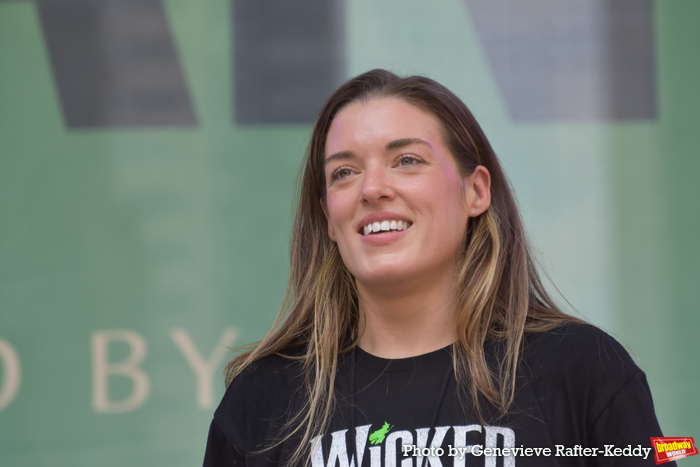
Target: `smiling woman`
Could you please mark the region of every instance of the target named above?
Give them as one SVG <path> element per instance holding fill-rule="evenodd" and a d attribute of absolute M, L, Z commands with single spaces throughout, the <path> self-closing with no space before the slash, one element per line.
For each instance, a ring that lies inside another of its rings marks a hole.
<path fill-rule="evenodd" d="M 503 465 L 516 465 L 514 446 L 554 453 L 557 446 L 597 449 L 609 445 L 648 445 L 650 437 L 661 435 L 644 375 L 618 343 L 603 332 L 562 312 L 546 293 L 530 254 L 512 192 L 492 148 L 472 114 L 454 94 L 434 81 L 421 77 L 402 78 L 383 70 L 374 70 L 346 82 L 326 103 L 314 127 L 302 181 L 292 243 L 290 280 L 284 306 L 271 331 L 262 341 L 229 362 L 226 370 L 229 387 L 212 421 L 204 466 L 237 465 L 388 466 L 429 465 L 496 465 L 496 459 L 463 452 L 465 447 L 500 448 Z M 587 457 L 562 458 L 543 456 L 517 458 L 518 465 L 591 465 Z M 640 465 L 653 459 L 614 458 L 615 465 Z M 450 457 L 450 447 L 462 448 L 462 456 Z"/>
<path fill-rule="evenodd" d="M 337 246 L 345 266 L 354 278 L 358 294 L 361 299 L 360 328 L 364 330 L 360 342 L 361 347 L 374 355 L 389 358 L 410 357 L 439 349 L 455 341 L 453 318 L 454 285 L 457 278 L 456 262 L 460 255 L 469 218 L 482 214 L 490 205 L 490 178 L 488 170 L 478 165 L 470 175 L 461 174 L 441 135 L 440 124 L 433 116 L 398 98 L 389 97 L 351 103 L 336 115 L 328 133 L 325 148 L 326 200 L 322 203 L 328 220 L 329 237 Z M 405 331 L 383 334 L 384 325 Z M 391 221 L 397 222 L 392 230 Z"/>

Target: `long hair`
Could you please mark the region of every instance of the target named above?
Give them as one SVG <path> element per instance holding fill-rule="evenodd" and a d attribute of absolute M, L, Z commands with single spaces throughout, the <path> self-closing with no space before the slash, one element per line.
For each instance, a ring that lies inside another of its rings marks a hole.
<path fill-rule="evenodd" d="M 328 236 L 327 223 L 320 201 L 326 199 L 326 183 L 324 170 L 326 138 L 333 119 L 347 104 L 378 98 L 397 98 L 433 115 L 440 123 L 443 137 L 463 177 L 471 174 L 478 165 L 484 166 L 491 175 L 491 206 L 479 216 L 469 219 L 464 240 L 464 249 L 459 259 L 455 302 L 458 339 L 452 346 L 456 381 L 469 395 L 476 415 L 484 422 L 484 403 L 494 406 L 498 415 L 506 414 L 514 398 L 515 379 L 524 333 L 545 331 L 568 321 L 579 321 L 559 310 L 544 288 L 531 254 L 511 188 L 492 148 L 476 120 L 461 100 L 442 85 L 428 78 L 417 76 L 402 78 L 388 71 L 378 69 L 360 75 L 343 84 L 324 105 L 314 126 L 301 178 L 299 200 L 291 243 L 290 276 L 281 311 L 268 334 L 253 348 L 232 359 L 225 369 L 227 384 L 254 361 L 272 354 L 282 354 L 291 348 L 303 349 L 300 356 L 306 375 L 307 405 L 289 422 L 286 438 L 300 433 L 302 441 L 292 456 L 291 463 L 302 459 L 313 437 L 321 433 L 332 415 L 338 356 L 356 345 L 359 318 L 358 299 L 353 276 L 346 268 L 336 245 Z M 486 341 L 498 342 L 497 363 L 488 362 L 485 350 Z"/>

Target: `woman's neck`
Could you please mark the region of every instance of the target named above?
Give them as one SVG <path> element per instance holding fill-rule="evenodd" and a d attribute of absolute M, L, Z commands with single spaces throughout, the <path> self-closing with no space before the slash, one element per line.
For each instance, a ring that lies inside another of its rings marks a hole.
<path fill-rule="evenodd" d="M 360 347 L 367 352 L 378 357 L 387 358 L 407 358 L 431 352 L 451 344 L 456 338 L 454 328 L 454 303 L 455 296 L 453 280 L 440 280 L 409 287 L 381 287 L 367 288 L 358 283 L 358 288 L 360 315 Z"/>

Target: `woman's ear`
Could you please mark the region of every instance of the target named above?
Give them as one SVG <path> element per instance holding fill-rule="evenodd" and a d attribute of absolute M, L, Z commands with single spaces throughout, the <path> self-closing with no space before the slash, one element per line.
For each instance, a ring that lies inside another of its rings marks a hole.
<path fill-rule="evenodd" d="M 490 207 L 491 199 L 491 180 L 489 171 L 484 166 L 478 165 L 472 173 L 472 174 L 465 178 L 467 209 L 468 217 L 476 217 L 483 213 Z"/>
<path fill-rule="evenodd" d="M 323 199 L 319 199 L 320 203 L 328 224 L 328 233 L 330 238 L 333 242 L 337 242 L 333 228 L 330 221 L 326 207 L 326 206 Z"/>

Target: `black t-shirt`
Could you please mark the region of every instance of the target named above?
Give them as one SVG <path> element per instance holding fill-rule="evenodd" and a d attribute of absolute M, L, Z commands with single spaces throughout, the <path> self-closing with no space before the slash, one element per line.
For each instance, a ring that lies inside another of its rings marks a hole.
<path fill-rule="evenodd" d="M 493 419 L 486 408 L 487 423 L 480 423 L 472 410 L 471 398 L 457 392 L 450 347 L 413 358 L 389 360 L 373 356 L 358 348 L 339 357 L 336 405 L 327 431 L 311 443 L 311 465 L 315 467 L 444 466 L 632 466 L 655 465 L 650 437 L 661 436 L 645 375 L 616 341 L 594 326 L 567 324 L 551 331 L 526 335 L 517 377 L 515 398 L 508 415 Z M 215 414 L 211 425 L 204 467 L 236 465 L 265 466 L 285 465 L 285 461 L 298 444 L 300 435 L 284 440 L 285 426 L 299 411 L 306 399 L 304 386 L 305 376 L 299 361 L 279 356 L 270 356 L 257 361 L 232 382 Z M 486 347 L 488 360 L 495 361 L 496 345 Z"/>

